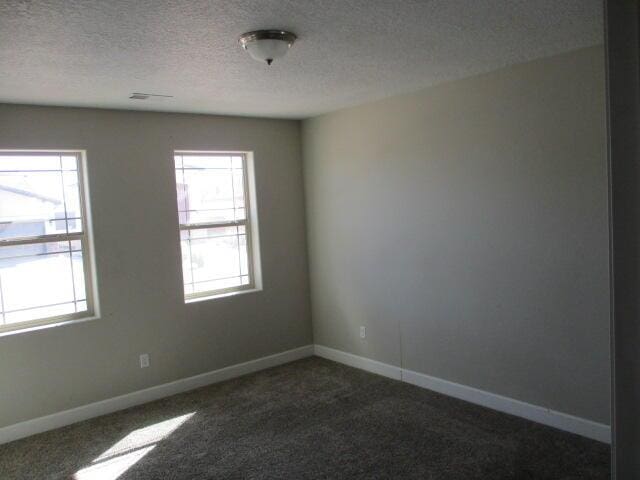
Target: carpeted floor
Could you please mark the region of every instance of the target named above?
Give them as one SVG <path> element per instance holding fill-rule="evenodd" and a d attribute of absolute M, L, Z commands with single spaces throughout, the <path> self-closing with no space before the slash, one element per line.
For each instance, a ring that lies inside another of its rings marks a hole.
<path fill-rule="evenodd" d="M 0 479 L 26 479 L 129 480 L 138 479 L 396 479 L 584 480 L 609 478 L 609 446 L 437 394 L 419 388 L 314 357 L 119 412 L 0 446 Z"/>

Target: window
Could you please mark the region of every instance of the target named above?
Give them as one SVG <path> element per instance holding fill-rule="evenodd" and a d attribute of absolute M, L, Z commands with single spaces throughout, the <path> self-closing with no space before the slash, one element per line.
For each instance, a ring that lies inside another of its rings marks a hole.
<path fill-rule="evenodd" d="M 178 208 L 185 300 L 193 299 L 255 288 L 252 237 L 247 171 L 247 153 L 175 152 L 175 160 Z"/>
<path fill-rule="evenodd" d="M 83 154 L 79 152 L 0 152 L 0 332 L 38 325 L 91 316 L 95 313 L 92 299 L 93 287 L 84 200 L 83 175 Z"/>

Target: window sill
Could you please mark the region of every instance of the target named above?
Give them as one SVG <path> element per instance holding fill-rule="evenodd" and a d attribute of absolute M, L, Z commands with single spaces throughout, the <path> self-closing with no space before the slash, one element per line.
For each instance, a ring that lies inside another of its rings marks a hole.
<path fill-rule="evenodd" d="M 218 299 L 237 296 L 240 295 L 255 293 L 262 291 L 262 288 L 253 288 L 247 289 L 210 295 L 208 296 L 197 297 L 185 299 L 185 304 L 189 304 Z"/>
<path fill-rule="evenodd" d="M 26 325 L 23 327 L 18 327 L 14 329 L 0 331 L 0 338 L 10 336 L 33 332 L 35 331 L 75 324 L 98 320 L 99 316 L 94 315 L 92 316 L 74 319 L 58 320 L 48 323 Z"/>

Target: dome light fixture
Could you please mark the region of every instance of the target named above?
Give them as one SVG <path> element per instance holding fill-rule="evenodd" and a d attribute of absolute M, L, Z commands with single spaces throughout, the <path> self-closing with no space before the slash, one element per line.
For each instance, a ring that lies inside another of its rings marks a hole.
<path fill-rule="evenodd" d="M 239 42 L 243 49 L 247 51 L 251 57 L 260 62 L 265 62 L 270 66 L 275 59 L 282 58 L 287 52 L 296 39 L 296 35 L 290 32 L 282 30 L 259 30 L 245 33 L 239 37 Z"/>

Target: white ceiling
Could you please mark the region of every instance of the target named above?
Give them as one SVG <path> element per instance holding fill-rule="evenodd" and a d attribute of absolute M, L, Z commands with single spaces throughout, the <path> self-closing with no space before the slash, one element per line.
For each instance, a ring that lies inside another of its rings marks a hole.
<path fill-rule="evenodd" d="M 530 60 L 603 42 L 602 0 L 137 0 L 1 0 L 0 5 L 0 102 L 137 109 L 302 118 Z M 282 28 L 291 30 L 300 37 L 287 56 L 270 67 L 252 60 L 236 43 L 242 32 L 262 28 Z M 174 99 L 139 101 L 127 99 L 133 91 L 172 95 Z"/>

